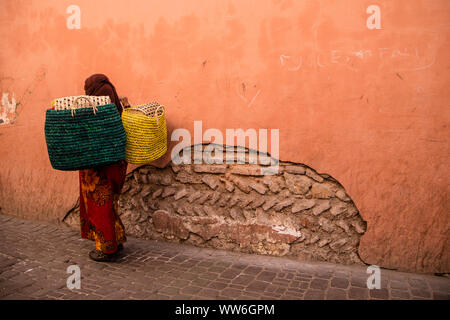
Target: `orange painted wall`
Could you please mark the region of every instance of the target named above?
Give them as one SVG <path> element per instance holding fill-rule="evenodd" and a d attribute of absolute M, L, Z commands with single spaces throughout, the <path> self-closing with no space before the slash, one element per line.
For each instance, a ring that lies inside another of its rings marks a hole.
<path fill-rule="evenodd" d="M 45 110 L 53 98 L 69 95 L 83 94 L 84 79 L 93 73 L 106 73 L 116 86 L 120 95 L 125 95 L 135 104 L 156 100 L 166 105 L 169 134 L 173 128 L 193 128 L 193 120 L 203 120 L 203 128 L 217 128 L 224 132 L 226 128 L 280 128 L 280 159 L 307 164 L 319 172 L 329 174 L 342 183 L 368 223 L 368 230 L 361 240 L 360 255 L 368 263 L 396 269 L 425 272 L 450 272 L 449 245 L 449 164 L 450 2 L 446 0 L 369 0 L 315 1 L 297 0 L 169 0 L 165 1 L 5 0 L 0 2 L 0 86 L 3 106 L 14 94 L 18 116 L 14 124 L 0 124 L 0 212 L 34 219 L 60 220 L 77 199 L 77 174 L 52 170 L 47 156 L 44 135 Z M 69 30 L 66 26 L 68 5 L 77 4 L 81 10 L 81 29 Z M 377 4 L 381 10 L 381 29 L 369 30 L 366 25 L 368 5 Z"/>

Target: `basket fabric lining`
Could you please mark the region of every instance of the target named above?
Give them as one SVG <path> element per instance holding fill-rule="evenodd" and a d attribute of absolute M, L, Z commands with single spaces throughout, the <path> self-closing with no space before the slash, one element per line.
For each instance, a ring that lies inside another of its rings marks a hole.
<path fill-rule="evenodd" d="M 55 110 L 59 110 L 76 109 L 90 107 L 105 105 L 111 104 L 111 100 L 109 96 L 92 96 L 83 95 L 79 96 L 71 96 L 59 98 L 52 100 L 51 105 Z M 77 100 L 76 106 L 74 104 L 75 100 Z"/>

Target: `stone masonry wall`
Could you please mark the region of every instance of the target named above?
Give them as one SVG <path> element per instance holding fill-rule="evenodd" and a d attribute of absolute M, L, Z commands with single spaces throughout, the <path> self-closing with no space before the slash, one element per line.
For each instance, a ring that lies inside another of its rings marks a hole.
<path fill-rule="evenodd" d="M 363 263 L 357 254 L 360 238 L 366 229 L 366 224 L 362 219 L 355 205 L 338 182 L 329 175 L 320 174 L 305 165 L 285 162 L 280 162 L 278 173 L 274 175 L 262 175 L 263 165 L 245 164 L 230 163 L 218 164 L 187 164 L 175 165 L 171 162 L 167 167 L 161 169 L 150 165 L 140 167 L 128 174 L 119 202 L 119 209 L 127 234 L 140 238 L 153 239 L 190 243 L 197 246 L 218 248 L 253 253 L 283 256 L 294 256 L 304 260 L 317 260 L 344 264 Z M 79 220 L 75 209 L 64 221 L 70 225 L 77 225 Z M 245 156 L 248 161 L 248 150 L 245 148 Z"/>

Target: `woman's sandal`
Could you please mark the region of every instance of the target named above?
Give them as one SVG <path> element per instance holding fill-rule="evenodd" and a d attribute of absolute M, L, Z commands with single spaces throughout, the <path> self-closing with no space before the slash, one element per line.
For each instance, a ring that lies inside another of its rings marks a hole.
<path fill-rule="evenodd" d="M 106 254 L 101 251 L 95 249 L 90 252 L 89 251 L 89 256 L 92 260 L 100 262 L 106 262 L 111 261 L 115 253 L 110 254 Z"/>
<path fill-rule="evenodd" d="M 114 253 L 108 254 L 104 253 L 101 251 L 95 249 L 90 252 L 89 255 L 90 258 L 95 261 L 102 262 L 106 262 L 111 261 L 115 258 L 117 254 L 123 250 L 123 244 L 119 244 L 117 247 L 117 249 Z"/>

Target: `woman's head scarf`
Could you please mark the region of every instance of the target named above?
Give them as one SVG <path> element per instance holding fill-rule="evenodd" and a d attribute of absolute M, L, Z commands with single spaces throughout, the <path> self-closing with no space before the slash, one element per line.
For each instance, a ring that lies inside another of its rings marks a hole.
<path fill-rule="evenodd" d="M 107 76 L 103 74 L 93 74 L 85 80 L 84 88 L 86 95 L 100 96 L 107 95 L 111 97 L 111 102 L 115 104 L 120 114 L 122 111 L 122 107 L 114 85 L 110 82 Z"/>

